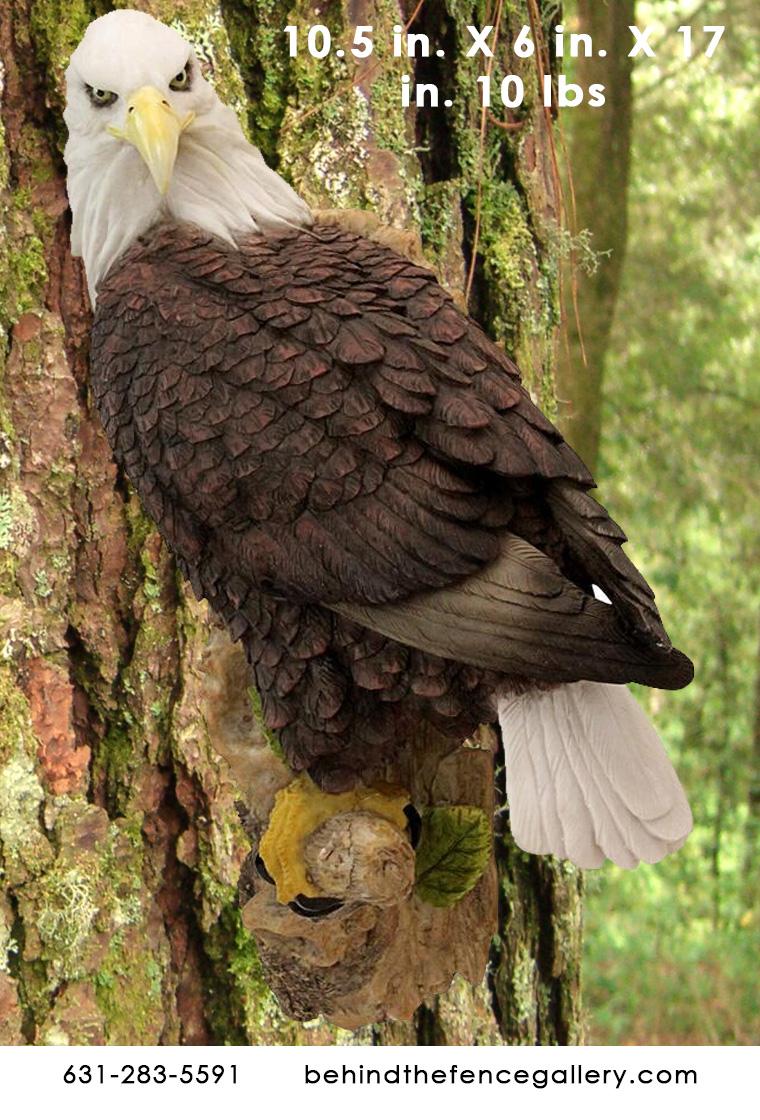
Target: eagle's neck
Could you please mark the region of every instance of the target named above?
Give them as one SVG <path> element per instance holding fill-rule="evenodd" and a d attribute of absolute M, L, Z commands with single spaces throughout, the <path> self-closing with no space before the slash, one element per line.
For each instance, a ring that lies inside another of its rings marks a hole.
<path fill-rule="evenodd" d="M 161 219 L 192 223 L 232 243 L 249 234 L 311 225 L 311 211 L 284 180 L 266 165 L 260 153 L 247 142 L 232 110 L 219 104 L 217 111 L 195 121 L 182 135 L 170 191 L 162 199 L 143 160 L 131 145 L 104 134 L 67 148 L 68 190 L 73 216 L 72 251 L 84 259 L 91 299 L 94 307 L 98 284 L 111 267 L 140 235 Z"/>

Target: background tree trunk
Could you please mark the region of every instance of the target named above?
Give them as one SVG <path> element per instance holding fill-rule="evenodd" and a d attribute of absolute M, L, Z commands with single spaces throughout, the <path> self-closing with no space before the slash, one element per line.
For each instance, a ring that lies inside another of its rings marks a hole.
<path fill-rule="evenodd" d="M 748 911 L 752 912 L 760 902 L 760 646 L 759 644 L 756 666 L 753 715 L 749 757 L 747 803 L 747 819 L 745 832 L 744 879 L 744 901 Z"/>
<path fill-rule="evenodd" d="M 627 57 L 634 41 L 628 26 L 635 24 L 635 0 L 576 0 L 577 19 L 565 29 L 590 34 L 595 54 L 586 59 L 584 52 L 573 62 L 574 80 L 586 90 L 594 82 L 605 86 L 605 105 L 592 109 L 586 100 L 564 118 L 569 130 L 569 160 L 575 204 L 575 232 L 591 231 L 592 237 L 589 246 L 578 245 L 569 262 L 575 273 L 566 268 L 567 344 L 560 347 L 559 394 L 561 400 L 560 423 L 564 435 L 592 472 L 596 471 L 600 443 L 603 372 L 621 280 L 626 247 L 632 116 L 632 80 L 634 59 Z M 606 50 L 606 56 L 598 57 L 598 50 Z"/>
<path fill-rule="evenodd" d="M 488 978 L 474 991 L 463 982 L 419 1010 L 411 1024 L 388 1024 L 349 1035 L 320 1022 L 301 1027 L 284 1019 L 260 977 L 254 943 L 241 924 L 235 896 L 240 857 L 247 847 L 232 806 L 236 795 L 224 763 L 210 752 L 200 710 L 200 662 L 206 639 L 205 607 L 187 597 L 163 543 L 114 463 L 91 403 L 87 381 L 89 314 L 80 262 L 71 260 L 62 150 L 63 72 L 88 22 L 107 8 L 93 0 L 11 0 L 0 11 L 2 118 L 0 154 L 0 676 L 0 1043 L 20 1043 L 414 1043 L 575 1042 L 579 1033 L 580 877 L 572 868 L 516 852 L 507 832 L 498 835 L 502 914 Z M 392 27 L 406 18 L 393 0 L 369 0 L 324 8 L 247 0 L 157 0 L 133 5 L 176 25 L 195 43 L 224 99 L 236 106 L 265 155 L 313 206 L 374 208 L 384 223 L 416 227 L 446 283 L 461 290 L 476 226 L 479 244 L 470 308 L 517 358 L 543 407 L 553 410 L 557 300 L 557 208 L 546 115 L 534 96 L 536 77 L 532 61 L 520 61 L 530 99 L 514 131 L 489 123 L 481 143 L 476 60 L 465 60 L 468 22 L 489 23 L 445 0 L 426 0 L 413 30 L 426 32 L 446 56 L 416 60 L 417 79 L 437 82 L 454 107 L 405 112 L 400 106 L 400 79 L 415 63 L 391 57 Z M 336 58 L 288 57 L 283 27 L 328 23 L 334 39 L 349 47 L 354 24 L 372 24 L 376 52 L 359 70 Z M 543 8 L 520 0 L 502 20 L 493 76 L 516 72 L 508 41 Z"/>

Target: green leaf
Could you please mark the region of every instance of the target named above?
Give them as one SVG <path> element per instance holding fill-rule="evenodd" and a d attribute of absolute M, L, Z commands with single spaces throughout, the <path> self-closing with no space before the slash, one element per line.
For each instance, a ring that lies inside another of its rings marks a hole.
<path fill-rule="evenodd" d="M 429 807 L 423 814 L 421 838 L 416 857 L 415 891 L 422 900 L 435 907 L 451 907 L 472 890 L 481 877 L 491 857 L 493 844 L 491 827 L 487 815 L 482 809 L 472 806 Z"/>

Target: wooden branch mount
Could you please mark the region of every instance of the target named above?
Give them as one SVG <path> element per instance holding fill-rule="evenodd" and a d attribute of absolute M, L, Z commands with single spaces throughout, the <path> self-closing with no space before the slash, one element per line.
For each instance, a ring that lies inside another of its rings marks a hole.
<path fill-rule="evenodd" d="M 426 725 L 371 786 L 340 794 L 323 794 L 306 775 L 294 775 L 276 756 L 248 701 L 252 675 L 240 648 L 232 644 L 222 630 L 215 630 L 206 654 L 204 687 L 211 744 L 226 758 L 244 799 L 238 807 L 253 847 L 241 870 L 240 893 L 244 924 L 255 936 L 264 974 L 287 1016 L 304 1021 L 323 1014 L 336 1025 L 352 1029 L 387 1019 L 409 1019 L 424 998 L 447 990 L 457 972 L 473 984 L 482 981 L 497 923 L 497 884 L 491 837 L 493 810 L 493 759 L 491 749 L 453 744 Z M 451 845 L 440 855 L 425 838 L 426 822 L 438 819 L 432 808 L 450 810 L 454 821 L 488 822 L 486 863 L 473 888 L 451 905 L 433 905 L 423 897 L 440 896 L 419 889 L 421 847 L 415 860 L 414 843 L 420 819 L 428 856 L 424 875 L 435 875 L 445 891 L 461 872 Z"/>

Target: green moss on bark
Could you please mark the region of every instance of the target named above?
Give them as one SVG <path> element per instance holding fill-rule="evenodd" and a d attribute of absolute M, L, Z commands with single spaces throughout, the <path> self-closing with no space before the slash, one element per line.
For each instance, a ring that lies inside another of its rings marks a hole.
<path fill-rule="evenodd" d="M 297 1025 L 282 1015 L 277 1002 L 263 978 L 254 940 L 244 926 L 234 893 L 231 892 L 206 940 L 206 946 L 216 982 L 211 983 L 210 1019 L 215 1035 L 229 1044 L 298 1044 L 300 1031 Z"/>
<path fill-rule="evenodd" d="M 31 9 L 31 17 L 29 26 L 30 42 L 44 71 L 48 76 L 48 94 L 50 101 L 58 112 L 59 118 L 65 102 L 65 73 L 71 54 L 81 40 L 88 25 L 98 13 L 95 9 L 95 5 L 87 0 L 34 0 Z M 60 119 L 56 129 L 60 141 L 65 137 L 65 131 Z"/>
<path fill-rule="evenodd" d="M 26 312 L 38 306 L 41 294 L 48 277 L 43 241 L 35 230 L 29 215 L 21 209 L 7 209 L 4 214 L 0 214 L 0 326 L 6 329 L 14 323 Z"/>
<path fill-rule="evenodd" d="M 0 842 L 4 867 L 3 883 L 7 887 L 13 887 L 42 872 L 52 861 L 52 848 L 40 825 L 39 812 L 45 795 L 36 769 L 36 746 L 31 725 L 28 703 L 8 668 L 0 667 Z"/>
<path fill-rule="evenodd" d="M 278 161 L 277 140 L 288 101 L 290 66 L 284 29 L 282 7 L 268 0 L 243 0 L 233 3 L 222 0 L 222 10 L 229 35 L 233 53 L 241 73 L 247 96 L 247 105 L 243 119 L 252 142 L 259 147 L 269 165 L 276 168 Z"/>

